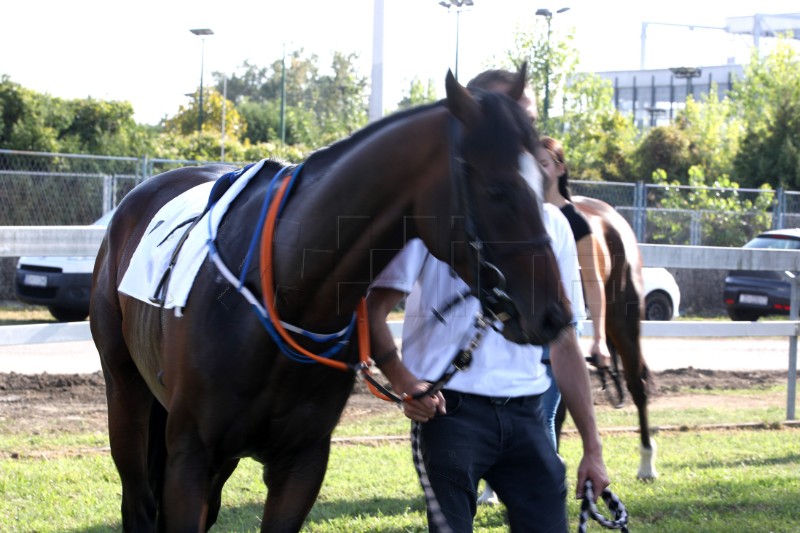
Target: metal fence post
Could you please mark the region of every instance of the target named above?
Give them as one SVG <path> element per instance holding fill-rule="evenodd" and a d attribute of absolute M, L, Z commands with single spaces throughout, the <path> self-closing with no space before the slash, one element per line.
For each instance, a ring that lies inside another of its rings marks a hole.
<path fill-rule="evenodd" d="M 795 420 L 796 394 L 797 366 L 797 354 L 798 332 L 795 330 L 795 335 L 789 338 L 789 352 L 788 373 L 787 396 L 787 412 L 786 416 L 787 420 Z M 790 321 L 797 321 L 800 314 L 798 307 L 800 301 L 798 301 L 800 281 L 795 273 L 788 273 L 791 278 Z"/>
<path fill-rule="evenodd" d="M 102 212 L 104 214 L 110 211 L 114 206 L 113 196 L 114 188 L 114 180 L 113 176 L 109 175 L 104 175 L 103 178 Z"/>
<path fill-rule="evenodd" d="M 645 242 L 646 216 L 646 184 L 642 181 L 637 181 L 634 190 L 634 222 L 633 227 L 637 240 L 641 243 Z"/>
<path fill-rule="evenodd" d="M 701 222 L 703 213 L 700 211 L 692 211 L 691 215 L 690 232 L 690 244 L 696 246 L 700 245 L 702 241 L 701 235 L 702 231 L 701 229 L 702 225 Z"/>
<path fill-rule="evenodd" d="M 773 209 L 772 225 L 772 229 L 784 229 L 784 215 L 786 208 L 786 197 L 783 187 L 778 187 L 775 192 L 775 197 Z"/>
<path fill-rule="evenodd" d="M 146 155 L 142 157 L 141 167 L 142 177 L 142 181 L 144 181 L 149 177 L 148 172 L 148 167 L 149 159 L 147 155 Z"/>

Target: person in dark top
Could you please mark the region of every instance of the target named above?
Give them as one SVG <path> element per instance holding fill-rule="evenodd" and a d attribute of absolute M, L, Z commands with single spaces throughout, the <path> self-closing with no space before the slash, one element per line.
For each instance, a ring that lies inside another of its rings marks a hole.
<path fill-rule="evenodd" d="M 544 171 L 545 181 L 544 185 L 545 201 L 558 207 L 569 221 L 577 247 L 583 290 L 587 306 L 589 310 L 594 332 L 593 340 L 589 354 L 594 357 L 598 366 L 607 367 L 610 359 L 605 336 L 605 314 L 606 302 L 603 278 L 598 258 L 601 254 L 601 244 L 592 231 L 587 220 L 570 201 L 569 175 L 565 160 L 563 147 L 559 141 L 547 136 L 541 138 L 535 156 Z"/>
<path fill-rule="evenodd" d="M 558 207 L 568 220 L 576 243 L 583 293 L 593 326 L 593 341 L 589 352 L 598 367 L 608 367 L 610 360 L 610 355 L 606 344 L 605 327 L 605 314 L 606 302 L 603 278 L 598 257 L 601 253 L 600 244 L 586 219 L 570 201 L 569 175 L 565 160 L 563 147 L 559 141 L 547 136 L 540 138 L 540 144 L 535 153 L 536 159 L 544 171 L 544 189 L 545 201 Z M 550 388 L 543 396 L 542 406 L 554 446 L 558 447 L 558 439 L 556 433 L 556 415 L 561 397 L 560 392 L 553 381 Z M 549 350 L 545 350 L 542 362 L 549 362 Z"/>

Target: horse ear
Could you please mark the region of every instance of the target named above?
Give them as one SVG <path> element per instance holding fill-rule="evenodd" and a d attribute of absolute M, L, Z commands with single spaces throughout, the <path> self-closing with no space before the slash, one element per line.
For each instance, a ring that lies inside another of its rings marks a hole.
<path fill-rule="evenodd" d="M 524 61 L 520 67 L 515 81 L 513 85 L 510 89 L 508 94 L 514 101 L 518 101 L 522 96 L 524 92 L 526 86 L 527 78 L 527 61 Z"/>
<path fill-rule="evenodd" d="M 448 70 L 446 81 L 447 106 L 451 113 L 461 122 L 467 127 L 475 125 L 479 120 L 481 111 L 479 105 L 469 91 L 458 82 L 453 75 L 452 71 Z"/>

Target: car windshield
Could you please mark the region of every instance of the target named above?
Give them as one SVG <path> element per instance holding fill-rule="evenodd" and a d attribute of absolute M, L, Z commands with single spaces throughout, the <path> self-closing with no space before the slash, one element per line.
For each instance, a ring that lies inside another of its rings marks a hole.
<path fill-rule="evenodd" d="M 744 245 L 744 248 L 763 248 L 772 249 L 795 250 L 800 250 L 800 240 L 795 239 L 778 235 L 773 236 L 759 236 Z"/>

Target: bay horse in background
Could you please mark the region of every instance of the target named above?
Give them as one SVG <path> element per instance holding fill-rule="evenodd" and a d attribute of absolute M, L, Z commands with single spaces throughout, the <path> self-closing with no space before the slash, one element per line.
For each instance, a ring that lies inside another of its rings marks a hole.
<path fill-rule="evenodd" d="M 267 161 L 225 212 L 212 245 L 232 272 L 241 272 L 242 286 L 234 287 L 218 264 L 205 256 L 181 315 L 117 290 L 148 225 L 164 204 L 188 190 L 227 175 L 231 168 L 220 165 L 177 169 L 146 180 L 124 198 L 111 221 L 97 257 L 91 299 L 91 331 L 101 359 L 106 384 L 111 452 L 122 482 L 122 524 L 124 531 L 206 531 L 215 523 L 220 509 L 222 488 L 242 457 L 251 457 L 264 464 L 263 479 L 268 489 L 261 525 L 262 532 L 299 531 L 318 495 L 328 463 L 331 435 L 352 390 L 358 362 L 358 343 L 352 341 L 334 357 L 348 372 L 317 364 L 302 364 L 283 355 L 262 318 L 236 289 L 245 290 L 266 300 L 295 331 L 338 332 L 354 323 L 354 313 L 370 282 L 410 238 L 421 238 L 434 257 L 446 262 L 479 294 L 503 294 L 499 300 L 481 299 L 483 306 L 502 305 L 503 335 L 512 342 L 544 344 L 556 338 L 570 320 L 569 304 L 559 300 L 559 274 L 538 209 L 529 209 L 537 199 L 521 174 L 521 153 L 533 152 L 537 134 L 516 101 L 525 87 L 525 66 L 509 94 L 472 95 L 448 73 L 445 100 L 387 117 L 306 159 L 272 232 L 264 229 L 260 238 L 274 243 L 274 251 L 245 260 L 256 238 L 271 177 L 282 170 L 278 163 Z M 308 350 L 329 350 L 332 340 L 298 337 L 296 342 Z M 482 287 L 481 270 L 493 271 L 505 289 Z M 264 283 L 264 271 L 272 272 L 273 283 Z"/>
<path fill-rule="evenodd" d="M 643 355 L 641 345 L 641 322 L 644 317 L 644 294 L 642 272 L 642 260 L 636 237 L 628 222 L 610 205 L 600 200 L 581 196 L 572 196 L 570 200 L 581 214 L 587 219 L 600 247 L 598 256 L 605 286 L 606 306 L 606 333 L 608 348 L 613 360 L 611 367 L 615 369 L 617 361 L 621 361 L 626 385 L 637 409 L 640 433 L 640 463 L 637 478 L 650 481 L 658 476 L 655 466 L 656 443 L 650 436 L 648 413 L 648 395 L 652 385 L 651 374 Z M 562 401 L 556 421 L 557 434 L 559 435 L 566 411 Z"/>

